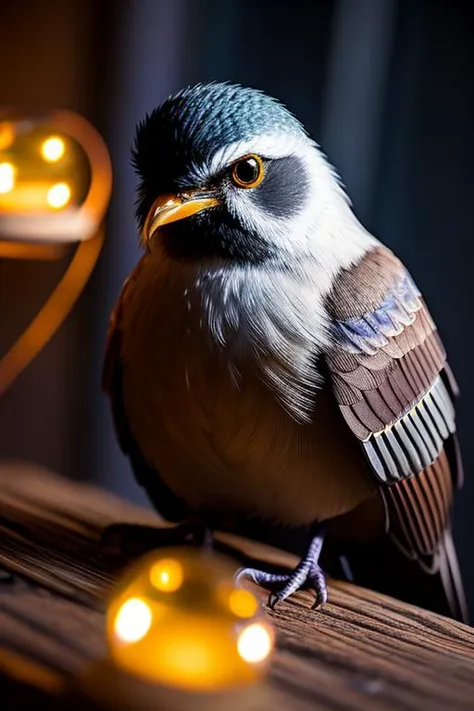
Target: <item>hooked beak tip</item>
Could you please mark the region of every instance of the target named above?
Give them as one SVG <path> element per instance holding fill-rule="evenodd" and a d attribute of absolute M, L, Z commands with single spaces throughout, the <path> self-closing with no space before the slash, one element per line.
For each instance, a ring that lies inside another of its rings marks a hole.
<path fill-rule="evenodd" d="M 197 193 L 174 195 L 168 195 L 162 196 L 154 202 L 148 214 L 143 230 L 143 238 L 145 243 L 149 244 L 154 234 L 162 227 L 173 222 L 184 219 L 204 210 L 219 205 L 219 201 L 214 197 Z"/>

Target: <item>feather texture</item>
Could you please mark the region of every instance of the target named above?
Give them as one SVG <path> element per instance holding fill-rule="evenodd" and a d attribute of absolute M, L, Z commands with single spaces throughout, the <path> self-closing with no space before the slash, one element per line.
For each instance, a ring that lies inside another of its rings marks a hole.
<path fill-rule="evenodd" d="M 186 518 L 190 512 L 189 507 L 183 499 L 174 494 L 168 486 L 164 483 L 156 469 L 148 463 L 133 436 L 124 404 L 123 391 L 122 347 L 123 333 L 123 313 L 124 309 L 133 297 L 139 275 L 149 257 L 145 255 L 141 259 L 124 284 L 118 300 L 111 315 L 107 334 L 105 356 L 102 377 L 102 386 L 110 400 L 113 419 L 116 435 L 121 449 L 129 458 L 137 480 L 140 485 L 145 487 L 152 502 L 160 512 L 168 521 L 179 522 Z"/>
<path fill-rule="evenodd" d="M 341 273 L 328 300 L 328 308 L 334 320 L 334 344 L 327 361 L 336 398 L 347 425 L 361 444 L 371 469 L 378 481 L 386 506 L 389 536 L 406 557 L 418 562 L 425 572 L 441 576 L 447 598 L 455 616 L 465 616 L 464 596 L 453 549 L 448 556 L 449 518 L 454 486 L 461 481 L 462 476 L 455 432 L 455 416 L 453 400 L 457 393 L 457 386 L 446 362 L 446 355 L 434 323 L 418 290 L 402 265 L 387 249 L 380 248 L 368 253 L 356 267 Z"/>
<path fill-rule="evenodd" d="M 311 340 L 311 347 L 300 337 L 299 322 L 307 311 L 312 319 L 301 332 L 312 339 L 322 332 L 316 317 L 314 291 L 291 292 L 277 303 L 265 297 L 262 281 L 256 285 L 248 278 L 238 282 L 233 269 L 231 285 L 219 278 L 205 280 L 185 266 L 162 258 L 156 251 L 146 255 L 126 283 L 112 318 L 104 374 L 104 388 L 110 397 L 117 433 L 124 452 L 129 456 L 138 480 L 146 488 L 159 512 L 169 520 L 176 520 L 182 510 L 213 512 L 213 517 L 238 515 L 293 525 L 304 525 L 345 513 L 373 492 L 376 485 L 364 476 L 364 460 L 358 456 L 357 444 L 346 430 L 342 434 L 339 413 L 330 389 L 324 392 L 310 378 L 317 373 L 318 344 Z M 301 401 L 293 385 L 294 380 L 311 405 L 312 421 L 304 423 L 291 414 Z M 276 373 L 283 392 L 276 392 L 271 374 Z M 256 299 L 261 308 L 253 319 L 249 318 Z M 292 286 L 287 274 L 281 274 L 282 285 Z M 290 415 L 284 397 L 288 398 L 293 409 Z"/>
<path fill-rule="evenodd" d="M 401 480 L 429 465 L 442 451 L 444 439 L 454 432 L 454 411 L 441 375 L 445 367 L 446 355 L 432 320 L 417 288 L 401 263 L 387 250 L 378 248 L 367 255 L 355 268 L 342 272 L 327 302 L 334 321 L 334 346 L 327 358 L 335 395 L 347 424 L 358 439 L 362 440 L 367 455 L 373 460 L 376 452 L 382 468 L 377 467 L 377 475 L 384 484 Z M 378 303 L 374 303 L 374 293 L 378 295 Z"/>

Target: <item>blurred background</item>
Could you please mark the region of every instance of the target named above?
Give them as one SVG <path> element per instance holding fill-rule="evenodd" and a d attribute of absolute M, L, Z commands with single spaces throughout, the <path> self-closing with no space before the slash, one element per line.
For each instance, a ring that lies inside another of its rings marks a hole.
<path fill-rule="evenodd" d="M 136 122 L 170 93 L 186 84 L 213 79 L 226 79 L 259 87 L 283 100 L 304 123 L 340 171 L 359 218 L 406 262 L 428 301 L 443 338 L 462 391 L 458 420 L 467 476 L 463 492 L 457 497 L 454 529 L 471 605 L 474 606 L 474 558 L 470 552 L 474 531 L 474 448 L 472 441 L 474 386 L 470 367 L 473 342 L 471 281 L 474 214 L 474 23 L 468 2 L 421 0 L 188 0 L 26 0 L 2 3 L 0 30 L 0 105 L 32 109 L 69 108 L 82 114 L 99 129 L 111 150 L 114 172 L 114 190 L 108 218 L 106 245 L 95 272 L 73 313 L 38 357 L 0 399 L 0 457 L 35 461 L 74 479 L 97 482 L 136 501 L 146 502 L 114 440 L 107 404 L 99 386 L 107 320 L 122 283 L 139 256 L 132 212 L 135 178 L 128 158 Z M 0 354 L 4 352 L 54 286 L 63 267 L 62 263 L 0 259 Z"/>

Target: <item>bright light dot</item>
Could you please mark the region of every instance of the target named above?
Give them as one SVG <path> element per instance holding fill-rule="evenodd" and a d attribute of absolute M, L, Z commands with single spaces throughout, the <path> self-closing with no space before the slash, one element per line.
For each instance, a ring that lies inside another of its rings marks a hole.
<path fill-rule="evenodd" d="M 228 603 L 231 610 L 236 616 L 243 618 L 250 618 L 257 612 L 258 606 L 258 602 L 254 595 L 248 591 L 243 589 L 236 589 L 231 592 Z"/>
<path fill-rule="evenodd" d="M 0 164 L 0 193 L 8 193 L 14 188 L 15 182 L 15 170 L 14 166 L 10 163 L 5 162 Z"/>
<path fill-rule="evenodd" d="M 130 598 L 120 608 L 114 623 L 114 631 L 121 641 L 130 643 L 137 642 L 145 636 L 150 628 L 152 620 L 152 614 L 148 605 L 143 601 L 138 598 Z"/>
<path fill-rule="evenodd" d="M 177 561 L 173 559 L 163 559 L 153 565 L 150 572 L 150 579 L 153 586 L 157 589 L 163 592 L 174 592 L 181 587 L 184 577 L 182 565 Z"/>
<path fill-rule="evenodd" d="M 245 628 L 239 635 L 237 646 L 238 652 L 243 659 L 249 663 L 256 663 L 264 661 L 268 656 L 272 649 L 272 638 L 267 628 L 263 625 L 259 623 L 255 623 Z"/>
<path fill-rule="evenodd" d="M 45 161 L 52 163 L 57 162 L 63 155 L 65 151 L 65 146 L 64 141 L 60 138 L 56 136 L 52 136 L 47 139 L 42 143 L 41 150 L 42 155 Z"/>
<path fill-rule="evenodd" d="M 47 194 L 47 201 L 50 207 L 55 209 L 59 209 L 65 206 L 69 202 L 71 195 L 71 191 L 69 186 L 65 183 L 57 183 L 50 188 Z"/>

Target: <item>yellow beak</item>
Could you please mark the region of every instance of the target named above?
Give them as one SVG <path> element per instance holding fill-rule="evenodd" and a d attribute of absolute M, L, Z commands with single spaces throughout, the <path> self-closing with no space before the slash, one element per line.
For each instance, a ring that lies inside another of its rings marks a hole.
<path fill-rule="evenodd" d="M 164 195 L 159 197 L 153 204 L 148 214 L 143 230 L 143 239 L 148 245 L 153 236 L 160 227 L 188 217 L 201 211 L 219 205 L 219 201 L 214 197 L 205 196 L 202 192 L 196 192 L 192 193 L 184 193 L 180 195 Z"/>

